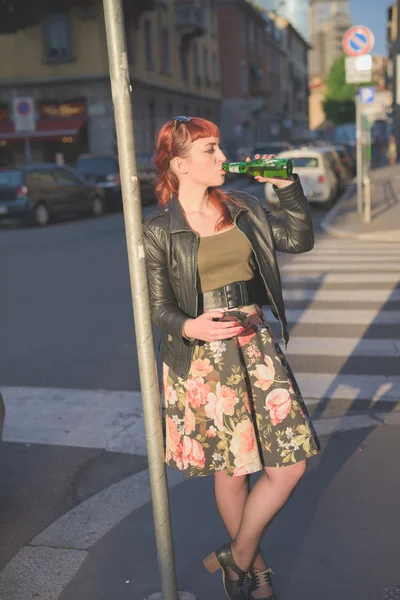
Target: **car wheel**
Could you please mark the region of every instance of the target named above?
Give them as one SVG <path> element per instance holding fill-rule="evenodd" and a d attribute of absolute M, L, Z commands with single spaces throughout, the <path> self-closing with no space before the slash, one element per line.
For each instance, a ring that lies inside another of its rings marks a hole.
<path fill-rule="evenodd" d="M 35 206 L 33 214 L 35 224 L 42 227 L 47 226 L 50 221 L 50 214 L 48 209 L 46 205 L 42 203 L 40 203 Z"/>
<path fill-rule="evenodd" d="M 95 217 L 99 217 L 103 215 L 104 213 L 104 204 L 101 198 L 97 196 L 93 198 L 91 211 L 93 216 Z"/>

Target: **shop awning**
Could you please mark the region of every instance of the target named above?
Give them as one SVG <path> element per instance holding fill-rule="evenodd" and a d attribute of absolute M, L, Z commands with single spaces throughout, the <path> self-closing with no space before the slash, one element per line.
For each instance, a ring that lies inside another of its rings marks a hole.
<path fill-rule="evenodd" d="M 62 118 L 58 119 L 48 119 L 38 120 L 36 126 L 36 131 L 31 133 L 26 136 L 25 135 L 20 132 L 16 132 L 13 123 L 0 123 L 0 140 L 15 141 L 21 141 L 26 137 L 30 139 L 44 141 L 53 140 L 67 136 L 75 136 L 79 134 L 80 129 L 84 126 L 87 121 L 87 118 L 71 118 L 69 119 Z"/>

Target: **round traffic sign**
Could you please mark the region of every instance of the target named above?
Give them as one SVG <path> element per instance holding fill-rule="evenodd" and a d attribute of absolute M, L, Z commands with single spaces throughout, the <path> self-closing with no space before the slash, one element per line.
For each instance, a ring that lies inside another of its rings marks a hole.
<path fill-rule="evenodd" d="M 343 38 L 342 44 L 344 52 L 350 56 L 359 56 L 367 54 L 371 51 L 374 45 L 374 34 L 370 29 L 364 26 L 353 26 L 346 31 Z"/>
<path fill-rule="evenodd" d="M 31 108 L 30 104 L 27 102 L 23 100 L 19 102 L 18 103 L 16 107 L 17 111 L 20 115 L 25 116 L 30 113 Z"/>

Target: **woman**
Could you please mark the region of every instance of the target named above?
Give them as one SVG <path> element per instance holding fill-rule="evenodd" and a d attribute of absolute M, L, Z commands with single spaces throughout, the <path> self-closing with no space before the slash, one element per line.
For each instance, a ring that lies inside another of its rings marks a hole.
<path fill-rule="evenodd" d="M 225 193 L 218 188 L 224 183 L 223 163 L 226 159 L 220 147 L 220 134 L 216 125 L 201 118 L 177 117 L 160 128 L 154 162 L 160 174 L 156 191 L 163 210 L 145 220 L 144 233 L 153 323 L 162 329 L 163 388 L 166 413 L 166 463 L 191 477 L 214 474 L 216 503 L 232 542 L 223 546 L 203 561 L 211 573 L 221 567 L 227 594 L 232 600 L 243 600 L 245 578 L 249 581 L 250 598 L 274 599 L 269 568 L 259 550 L 259 544 L 269 523 L 286 502 L 306 470 L 306 459 L 317 453 L 319 445 L 295 379 L 260 307 L 268 303 L 281 324 L 283 344 L 287 342 L 288 336 L 276 250 L 295 253 L 311 250 L 313 246 L 313 229 L 307 202 L 297 175 L 290 180 L 255 178 L 260 182 L 273 182 L 287 219 L 282 220 L 265 211 L 255 198 L 242 193 Z M 263 473 L 249 493 L 249 474 L 259 471 Z M 232 310 L 242 312 L 232 321 L 226 320 Z"/>

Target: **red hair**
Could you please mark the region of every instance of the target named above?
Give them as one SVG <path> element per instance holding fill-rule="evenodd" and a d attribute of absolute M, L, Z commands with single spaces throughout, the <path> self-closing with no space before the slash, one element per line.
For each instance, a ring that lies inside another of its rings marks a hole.
<path fill-rule="evenodd" d="M 157 136 L 156 153 L 152 161 L 158 170 L 158 179 L 155 191 L 160 206 L 166 206 L 171 200 L 174 194 L 178 195 L 179 187 L 178 179 L 170 168 L 170 161 L 177 156 L 184 157 L 188 155 L 191 144 L 199 139 L 211 137 L 220 138 L 220 130 L 214 123 L 202 118 L 194 118 L 186 123 L 177 123 L 174 132 L 174 120 L 164 123 Z M 218 188 L 212 187 L 208 189 L 210 198 L 214 205 L 219 206 L 221 213 L 221 218 L 217 221 L 216 231 L 231 225 L 233 221 L 226 203 L 228 199 L 234 202 L 230 197 Z"/>

